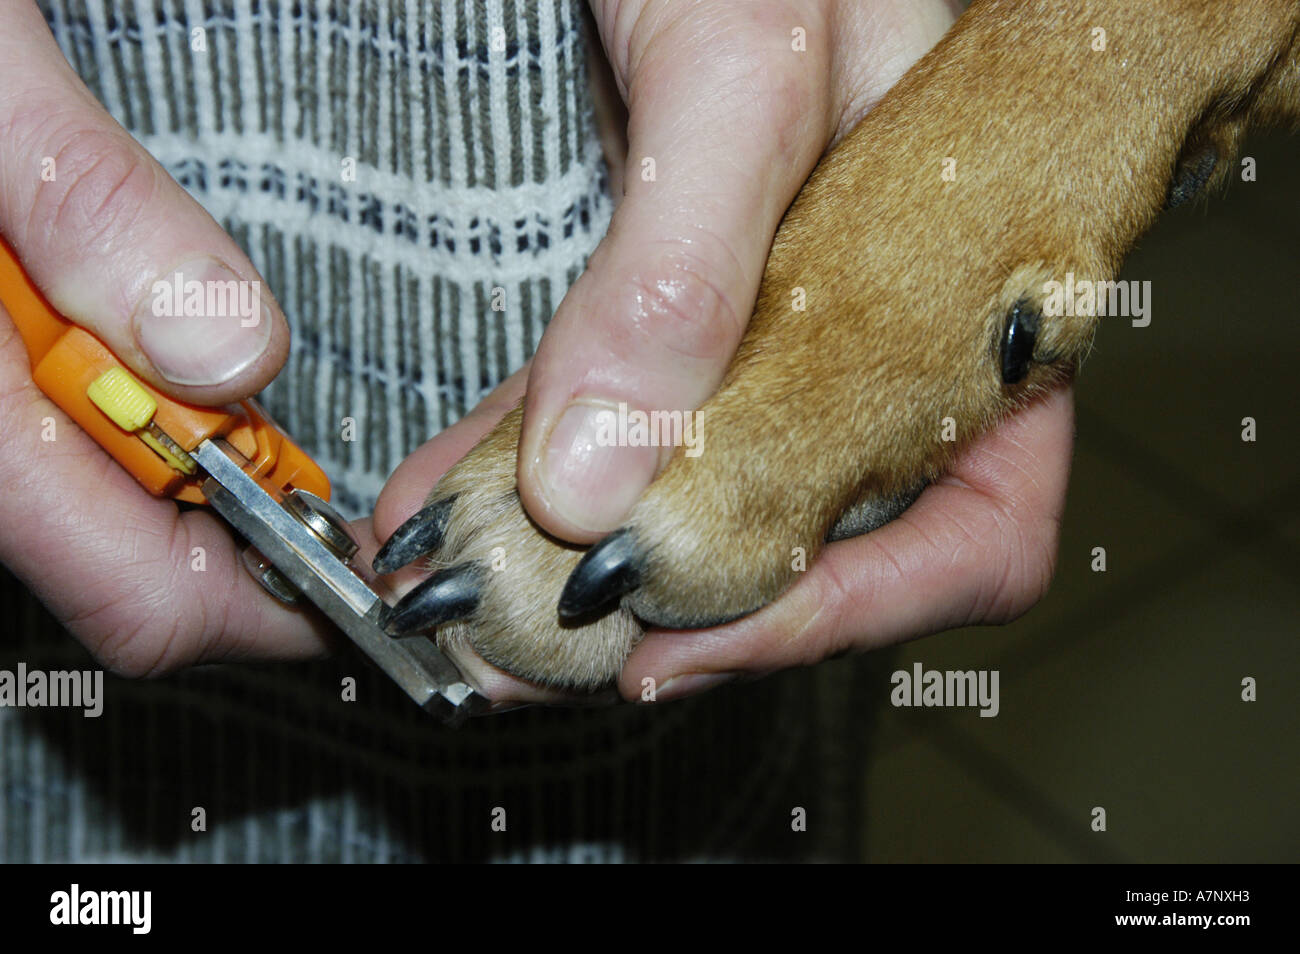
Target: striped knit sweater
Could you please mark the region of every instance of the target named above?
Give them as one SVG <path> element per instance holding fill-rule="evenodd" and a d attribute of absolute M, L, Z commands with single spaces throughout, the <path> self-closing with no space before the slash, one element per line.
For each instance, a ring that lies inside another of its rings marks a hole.
<path fill-rule="evenodd" d="M 581 26 L 574 8 L 564 3 L 321 2 L 52 0 L 42 3 L 56 39 L 97 97 L 246 248 L 281 302 L 295 332 L 292 362 L 264 395 L 271 412 L 317 455 L 339 486 L 345 510 L 368 510 L 385 478 L 407 453 L 458 417 L 528 357 L 546 321 L 607 225 L 611 205 L 602 186 L 599 144 L 591 134 Z M 343 416 L 356 420 L 356 441 L 338 439 Z"/>
<path fill-rule="evenodd" d="M 270 412 L 326 467 L 345 513 L 367 513 L 388 474 L 415 447 L 463 414 L 531 354 L 550 315 L 605 230 L 611 210 L 587 89 L 582 9 L 568 0 L 39 0 L 57 43 L 96 96 L 244 247 L 281 302 L 294 332 L 290 362 L 263 396 Z M 308 666 L 211 668 L 148 684 L 109 679 L 104 715 L 93 721 L 69 710 L 0 710 L 0 861 L 148 858 L 185 860 L 417 860 L 851 856 L 856 850 L 849 811 L 856 780 L 840 770 L 863 740 L 845 711 L 850 667 L 828 667 L 661 709 L 519 712 L 450 732 L 432 725 L 381 679 L 350 657 Z M 82 668 L 90 662 L 20 586 L 5 575 L 0 606 L 18 625 L 0 644 L 0 668 Z M 344 674 L 361 678 L 360 702 L 343 703 L 338 688 Z M 791 834 L 792 808 L 808 810 L 813 834 Z M 507 808 L 508 832 L 491 831 L 490 812 Z M 191 831 L 192 809 L 202 806 L 209 820 L 206 832 Z M 346 418 L 356 421 L 355 440 L 341 439 Z"/>

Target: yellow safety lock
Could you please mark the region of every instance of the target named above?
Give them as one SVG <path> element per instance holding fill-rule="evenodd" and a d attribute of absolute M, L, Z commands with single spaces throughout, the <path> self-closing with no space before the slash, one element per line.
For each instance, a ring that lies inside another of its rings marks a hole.
<path fill-rule="evenodd" d="M 123 430 L 134 432 L 148 426 L 157 409 L 157 402 L 131 375 L 121 368 L 111 368 L 98 376 L 87 388 L 88 398 Z"/>

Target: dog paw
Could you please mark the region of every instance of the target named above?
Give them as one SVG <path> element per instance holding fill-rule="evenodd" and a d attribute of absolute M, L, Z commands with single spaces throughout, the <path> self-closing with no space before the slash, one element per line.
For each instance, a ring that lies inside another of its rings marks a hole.
<path fill-rule="evenodd" d="M 618 529 L 589 548 L 558 541 L 531 522 L 516 492 L 516 466 L 522 411 L 517 407 L 435 486 L 422 509 L 394 532 L 375 559 L 375 570 L 386 574 L 420 559 L 433 574 L 394 606 L 386 625 L 394 635 L 432 634 L 453 659 L 474 654 L 506 672 L 544 686 L 588 691 L 611 684 L 648 625 L 677 629 L 716 625 L 755 611 L 780 596 L 828 543 L 873 530 L 898 516 L 946 465 L 954 449 L 1030 396 L 1059 382 L 1068 372 L 1084 339 L 1041 315 L 1030 293 L 1045 271 L 1032 266 L 977 292 L 987 300 L 963 304 L 971 318 L 946 325 L 898 317 L 897 302 L 863 310 L 844 344 L 831 344 L 774 311 L 794 277 L 776 258 L 749 335 L 720 390 L 698 413 L 696 454 L 678 449 Z M 819 272 L 811 269 L 798 280 L 813 286 Z M 857 335 L 875 347 L 854 346 Z"/>
<path fill-rule="evenodd" d="M 452 653 L 471 651 L 503 670 L 543 685 L 589 690 L 612 682 L 646 626 L 698 628 L 736 619 L 778 599 L 828 542 L 875 528 L 900 514 L 925 484 L 944 471 L 958 448 L 1072 374 L 1090 346 L 1097 319 L 1052 302 L 1062 282 L 1091 286 L 1111 279 L 1125 251 L 1167 202 L 1205 184 L 1225 150 L 1194 151 L 1172 188 L 1185 134 L 1135 142 L 1130 126 L 1092 105 L 1089 78 L 1105 67 L 1071 53 L 1074 73 L 1045 71 L 1031 95 L 1016 70 L 989 70 L 983 54 L 1001 37 L 995 21 L 986 36 L 974 26 L 941 42 L 820 164 L 786 215 L 774 242 L 749 328 L 718 391 L 696 413 L 697 448 L 677 450 L 619 527 L 590 548 L 567 544 L 542 533 L 523 509 L 514 485 L 521 410 L 515 410 L 435 486 L 425 508 L 397 531 L 376 560 L 382 573 L 427 556 L 433 575 L 395 606 L 388 625 L 395 634 L 431 633 Z M 1185 132 L 1197 115 L 1190 111 L 1169 121 Z M 1107 144 L 1071 152 L 1061 142 Z"/>
<path fill-rule="evenodd" d="M 872 530 L 901 513 L 921 489 L 917 486 L 894 495 L 871 495 L 845 510 L 836 520 L 816 522 L 808 539 L 805 532 L 810 509 L 783 507 L 784 489 L 769 503 L 766 521 L 751 513 L 745 534 L 715 535 L 721 511 L 710 521 L 683 494 L 715 493 L 733 478 L 725 466 L 685 476 L 696 478 L 679 487 L 666 471 L 625 526 L 590 548 L 565 543 L 541 531 L 525 512 L 515 487 L 516 458 L 522 412 L 516 407 L 463 459 L 440 480 L 422 508 L 395 531 L 373 559 L 374 571 L 385 575 L 419 560 L 431 573 L 390 611 L 384 624 L 392 635 L 433 634 L 442 649 L 461 662 L 474 655 L 508 673 L 546 687 L 589 691 L 610 685 L 647 625 L 700 627 L 740 616 L 775 597 L 824 543 Z M 809 502 L 826 500 L 825 491 L 808 495 Z M 762 494 L 750 487 L 746 497 L 753 501 Z M 779 542 L 783 536 L 796 542 L 789 548 Z"/>
<path fill-rule="evenodd" d="M 439 646 L 458 661 L 470 652 L 505 672 L 547 687 L 590 691 L 609 684 L 643 631 L 631 613 L 619 610 L 576 626 L 558 617 L 556 607 L 563 585 L 585 550 L 543 533 L 529 518 L 516 492 L 516 461 L 522 411 L 517 406 L 438 482 L 423 507 L 392 534 L 373 560 L 375 572 L 387 574 L 420 559 L 433 574 L 413 589 L 389 613 L 385 627 L 396 636 L 434 632 Z"/>
<path fill-rule="evenodd" d="M 545 533 L 527 516 L 516 490 L 516 468 L 522 409 L 516 407 L 434 487 L 423 508 L 394 532 L 373 561 L 382 574 L 421 560 L 432 574 L 396 604 L 385 623 L 394 636 L 432 635 L 454 659 L 473 654 L 510 674 L 547 687 L 588 691 L 611 684 L 647 626 L 697 628 L 719 624 L 760 609 L 787 589 L 827 543 L 873 530 L 901 514 L 945 464 L 952 449 L 1002 409 L 1056 381 L 1057 343 L 1044 319 L 1017 295 L 998 316 L 982 316 L 974 344 L 955 332 L 950 346 L 932 329 L 923 343 L 914 340 L 915 325 L 882 322 L 875 340 L 895 336 L 885 354 L 858 350 L 858 366 L 811 347 L 804 332 L 765 322 L 763 309 L 720 391 L 698 413 L 696 455 L 679 448 L 618 529 L 591 547 L 568 544 Z"/>

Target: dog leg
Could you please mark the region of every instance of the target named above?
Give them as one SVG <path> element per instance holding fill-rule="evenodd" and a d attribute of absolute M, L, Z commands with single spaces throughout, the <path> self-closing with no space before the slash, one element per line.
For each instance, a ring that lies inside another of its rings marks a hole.
<path fill-rule="evenodd" d="M 439 573 L 402 601 L 392 622 L 402 632 L 433 629 L 444 646 L 472 649 L 503 669 L 544 684 L 589 689 L 612 681 L 645 624 L 695 628 L 737 618 L 774 600 L 793 582 L 798 551 L 812 559 L 826 540 L 871 528 L 900 512 L 919 484 L 940 475 L 959 446 L 1073 373 L 1091 344 L 1096 318 L 1055 316 L 1046 307 L 1048 282 L 1110 280 L 1132 244 L 1165 205 L 1226 177 L 1242 133 L 1253 122 L 1295 121 L 1300 95 L 1296 42 L 1300 5 L 1290 0 L 1029 2 L 976 2 L 950 32 L 820 164 L 787 214 L 775 239 L 750 327 L 718 392 L 702 407 L 703 454 L 689 458 L 679 449 L 618 530 L 588 550 L 549 539 L 526 516 L 513 487 L 520 412 L 516 410 L 434 488 L 429 508 L 396 534 L 386 561 L 428 550 Z M 802 288 L 807 310 L 791 309 L 793 290 Z"/>

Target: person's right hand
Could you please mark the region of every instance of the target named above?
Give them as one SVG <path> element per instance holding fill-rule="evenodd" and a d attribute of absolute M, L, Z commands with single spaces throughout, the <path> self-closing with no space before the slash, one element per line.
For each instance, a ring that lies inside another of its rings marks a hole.
<path fill-rule="evenodd" d="M 37 286 L 61 313 L 97 336 L 138 376 L 176 399 L 216 406 L 249 396 L 270 382 L 288 355 L 288 327 L 263 282 L 259 289 L 263 307 L 256 319 L 154 316 L 153 285 L 181 272 L 185 280 L 262 281 L 251 263 L 223 230 L 98 103 L 67 64 L 32 0 L 2 0 L 0 43 L 0 230 Z M 256 657 L 297 658 L 322 652 L 328 626 L 317 618 L 284 607 L 264 593 L 239 562 L 240 546 L 218 518 L 204 511 L 179 512 L 175 502 L 152 498 L 33 385 L 27 352 L 8 314 L 0 307 L 0 557 L 102 663 L 125 675 L 151 675 L 201 661 Z"/>

